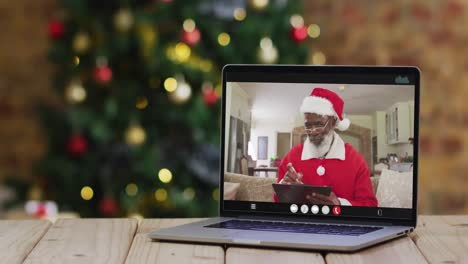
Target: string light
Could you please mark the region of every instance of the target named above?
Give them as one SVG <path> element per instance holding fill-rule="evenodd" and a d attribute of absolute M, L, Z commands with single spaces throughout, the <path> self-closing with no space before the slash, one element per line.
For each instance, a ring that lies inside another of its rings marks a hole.
<path fill-rule="evenodd" d="M 127 184 L 126 188 L 125 188 L 127 195 L 131 196 L 135 196 L 138 192 L 138 186 L 134 183 L 129 183 L 131 184 Z"/>
<path fill-rule="evenodd" d="M 213 64 L 208 60 L 201 60 L 200 64 L 199 65 L 199 66 L 203 72 L 210 72 L 212 70 L 213 66 Z"/>
<path fill-rule="evenodd" d="M 268 49 L 272 47 L 273 46 L 272 41 L 270 38 L 266 37 L 265 37 L 261 39 L 260 43 L 260 47 L 263 49 Z"/>
<path fill-rule="evenodd" d="M 171 171 L 166 168 L 164 168 L 160 170 L 158 174 L 159 180 L 164 183 L 169 183 L 172 179 L 172 175 Z"/>
<path fill-rule="evenodd" d="M 146 97 L 139 97 L 136 102 L 136 108 L 141 109 L 139 110 L 145 109 L 148 105 L 148 101 Z"/>
<path fill-rule="evenodd" d="M 178 84 L 176 90 L 173 92 L 169 94 L 170 99 L 175 103 L 180 104 L 182 104 L 186 102 L 190 99 L 192 92 L 192 90 L 188 83 L 182 78 L 179 78 Z"/>
<path fill-rule="evenodd" d="M 212 193 L 212 198 L 217 201 L 219 200 L 219 188 L 215 188 Z"/>
<path fill-rule="evenodd" d="M 313 24 L 309 25 L 308 29 L 308 33 L 309 37 L 314 38 L 318 38 L 320 35 L 320 31 L 321 33 L 320 27 L 316 24 Z"/>
<path fill-rule="evenodd" d="M 256 9 L 257 10 L 261 10 L 267 6 L 269 2 L 269 0 L 251 0 L 251 3 L 252 7 Z"/>
<path fill-rule="evenodd" d="M 93 198 L 94 194 L 94 192 L 92 188 L 88 186 L 84 186 L 81 190 L 81 195 L 82 199 L 87 200 L 91 200 Z"/>
<path fill-rule="evenodd" d="M 195 29 L 196 25 L 194 21 L 195 20 L 190 19 L 186 19 L 183 23 L 183 27 L 184 31 L 189 32 L 193 32 Z"/>
<path fill-rule="evenodd" d="M 233 18 L 234 16 L 235 20 L 240 21 L 244 20 L 246 17 L 246 12 L 244 8 L 236 8 L 233 13 Z"/>
<path fill-rule="evenodd" d="M 320 65 L 325 64 L 326 61 L 326 57 L 324 53 L 320 52 L 315 52 L 313 55 L 312 60 L 313 64 L 318 64 Z"/>
<path fill-rule="evenodd" d="M 267 37 L 265 37 L 261 39 L 260 43 L 260 47 L 257 54 L 258 60 L 262 63 L 275 63 L 278 57 L 278 52 L 277 48 L 273 45 L 273 43 L 271 39 Z"/>
<path fill-rule="evenodd" d="M 195 196 L 195 192 L 193 188 L 189 187 L 188 187 L 184 189 L 183 194 L 184 198 L 187 200 L 192 200 Z"/>
<path fill-rule="evenodd" d="M 154 194 L 155 199 L 159 202 L 162 202 L 167 200 L 167 196 L 168 196 L 167 192 L 164 188 L 160 188 L 156 190 Z"/>
<path fill-rule="evenodd" d="M 189 58 L 191 54 L 191 50 L 189 46 L 186 44 L 182 42 L 181 42 L 177 44 L 175 48 L 175 56 L 177 61 L 182 62 L 186 62 Z"/>
<path fill-rule="evenodd" d="M 146 139 L 146 133 L 144 129 L 141 126 L 137 125 L 131 125 L 127 130 L 125 134 L 125 140 L 127 144 L 135 146 L 140 145 L 144 143 Z"/>
<path fill-rule="evenodd" d="M 66 88 L 65 95 L 66 98 L 69 102 L 74 104 L 79 103 L 85 100 L 87 95 L 86 91 L 80 82 L 72 81 L 68 87 Z"/>
<path fill-rule="evenodd" d="M 215 89 L 215 93 L 217 97 L 221 97 L 222 93 L 222 87 L 221 83 L 218 83 L 218 85 L 216 85 Z"/>
<path fill-rule="evenodd" d="M 137 220 L 139 221 L 137 222 L 139 222 L 144 219 L 143 215 L 142 215 L 138 213 L 133 213 L 128 215 L 129 218 L 133 218 Z"/>
<path fill-rule="evenodd" d="M 166 91 L 171 92 L 175 91 L 177 87 L 177 82 L 175 78 L 171 77 L 168 77 L 164 82 L 164 87 Z"/>
<path fill-rule="evenodd" d="M 73 50 L 77 53 L 81 54 L 85 53 L 89 50 L 90 46 L 90 38 L 88 34 L 84 32 L 78 32 L 74 37 L 72 41 Z"/>
<path fill-rule="evenodd" d="M 298 28 L 304 26 L 304 18 L 303 20 L 302 16 L 295 14 L 290 17 L 290 23 L 294 28 Z"/>
<path fill-rule="evenodd" d="M 221 46 L 225 46 L 229 45 L 230 41 L 230 35 L 224 32 L 218 35 L 218 42 Z"/>
<path fill-rule="evenodd" d="M 78 66 L 80 63 L 80 58 L 78 56 L 74 56 L 73 58 L 73 62 L 75 66 Z"/>

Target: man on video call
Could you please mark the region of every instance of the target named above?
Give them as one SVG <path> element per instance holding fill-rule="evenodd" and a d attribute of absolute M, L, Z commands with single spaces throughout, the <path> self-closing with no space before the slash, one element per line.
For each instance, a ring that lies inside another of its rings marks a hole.
<path fill-rule="evenodd" d="M 332 192 L 328 196 L 317 193 L 310 193 L 305 197 L 310 203 L 349 206 L 365 206 L 376 207 L 378 203 L 372 188 L 368 166 L 362 156 L 349 144 L 344 142 L 334 130 L 335 128 L 344 132 L 350 125 L 349 119 L 343 118 L 344 102 L 337 94 L 329 90 L 321 88 L 315 88 L 310 95 L 303 100 L 300 110 L 304 115 L 304 121 L 305 131 L 308 136 L 304 143 L 293 147 L 282 160 L 278 173 L 278 184 L 297 184 L 324 185 L 332 187 Z M 275 194 L 275 202 L 278 199 Z"/>

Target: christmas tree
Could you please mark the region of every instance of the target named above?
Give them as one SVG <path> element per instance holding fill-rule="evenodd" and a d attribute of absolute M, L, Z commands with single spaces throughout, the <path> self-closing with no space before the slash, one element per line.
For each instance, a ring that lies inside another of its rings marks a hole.
<path fill-rule="evenodd" d="M 94 1 L 90 0 L 60 0 L 61 10 L 48 25 L 51 44 L 48 57 L 55 66 L 53 84 L 58 95 L 64 99 L 61 106 L 41 106 L 39 112 L 48 142 L 48 151 L 36 168 L 37 182 L 31 189 L 37 198 L 56 201 L 60 210 L 77 212 L 84 217 L 125 217 L 134 214 L 151 217 L 213 216 L 217 211 L 220 143 L 221 69 L 227 63 L 277 63 L 300 64 L 306 61 L 311 38 L 317 37 L 317 25 L 307 27 L 299 14 L 303 9 L 300 1 L 269 0 L 235 1 L 119 0 Z"/>

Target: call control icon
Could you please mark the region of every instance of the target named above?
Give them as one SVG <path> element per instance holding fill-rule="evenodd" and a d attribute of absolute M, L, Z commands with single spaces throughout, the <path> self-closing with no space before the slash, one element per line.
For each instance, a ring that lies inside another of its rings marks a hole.
<path fill-rule="evenodd" d="M 333 214 L 336 215 L 340 215 L 341 213 L 341 208 L 338 206 L 334 206 L 332 210 Z"/>

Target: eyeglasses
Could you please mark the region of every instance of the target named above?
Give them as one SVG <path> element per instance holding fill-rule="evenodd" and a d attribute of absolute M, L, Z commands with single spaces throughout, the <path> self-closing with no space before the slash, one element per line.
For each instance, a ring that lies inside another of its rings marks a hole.
<path fill-rule="evenodd" d="M 316 126 L 311 126 L 312 128 L 304 126 L 304 130 L 306 134 L 308 134 L 312 133 L 317 132 L 319 133 L 324 131 L 328 124 L 329 120 L 329 118 L 324 125 L 320 127 Z"/>

